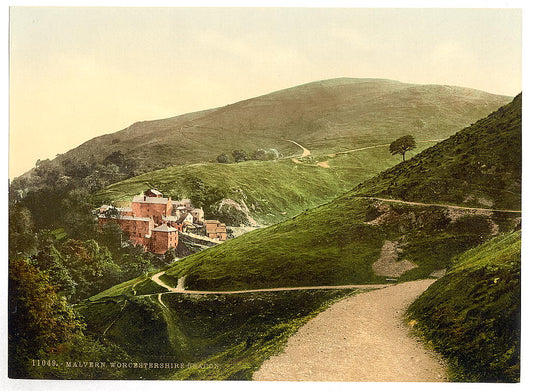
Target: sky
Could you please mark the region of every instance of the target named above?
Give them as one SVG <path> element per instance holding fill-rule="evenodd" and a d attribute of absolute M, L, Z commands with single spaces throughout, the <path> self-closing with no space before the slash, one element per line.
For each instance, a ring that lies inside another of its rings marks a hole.
<path fill-rule="evenodd" d="M 320 8 L 208 8 L 15 7 L 10 9 L 10 38 L 9 177 L 13 178 L 32 168 L 37 160 L 55 157 L 94 137 L 123 129 L 137 121 L 163 118 L 224 105 L 308 82 L 339 77 L 383 78 L 422 84 L 445 84 L 474 88 L 493 93 L 515 96 L 522 90 L 522 17 L 520 9 Z"/>

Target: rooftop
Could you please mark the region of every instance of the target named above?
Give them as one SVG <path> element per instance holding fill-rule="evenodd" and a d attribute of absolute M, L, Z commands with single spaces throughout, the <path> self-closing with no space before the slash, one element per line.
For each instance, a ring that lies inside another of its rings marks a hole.
<path fill-rule="evenodd" d="M 164 204 L 166 204 L 169 200 L 168 198 L 158 197 L 152 197 L 144 196 L 140 195 L 142 196 L 134 196 L 133 201 L 131 202 L 144 203 Z"/>
<path fill-rule="evenodd" d="M 173 232 L 178 231 L 176 228 L 168 226 L 167 224 L 163 224 L 153 229 L 152 231 L 163 232 Z"/>
<path fill-rule="evenodd" d="M 102 218 L 114 219 L 123 220 L 144 221 L 149 222 L 151 218 L 147 217 L 137 217 L 126 215 L 122 215 L 115 217 L 108 217 L 102 214 L 101 214 L 97 217 Z"/>
<path fill-rule="evenodd" d="M 162 196 L 163 194 L 156 189 L 150 189 L 145 192 L 146 193 L 148 193 L 149 192 L 156 195 L 157 196 Z"/>

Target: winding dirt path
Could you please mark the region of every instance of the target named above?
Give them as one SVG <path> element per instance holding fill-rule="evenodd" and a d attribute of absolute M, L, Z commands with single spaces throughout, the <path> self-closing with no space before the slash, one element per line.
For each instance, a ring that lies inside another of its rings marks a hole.
<path fill-rule="evenodd" d="M 375 145 L 364 147 L 347 150 L 346 151 L 334 152 L 328 155 L 330 157 L 334 157 L 337 155 L 342 154 L 346 154 L 354 152 L 383 147 L 389 147 L 390 143 L 386 144 L 383 144 Z M 415 142 L 419 143 L 436 142 L 444 141 L 446 139 L 433 139 L 431 140 L 418 140 Z"/>
<path fill-rule="evenodd" d="M 311 155 L 311 154 L 310 150 L 309 150 L 298 143 L 292 140 L 285 140 L 292 143 L 296 145 L 302 149 L 302 154 L 298 157 L 305 157 Z"/>
<path fill-rule="evenodd" d="M 392 284 L 370 284 L 352 285 L 330 286 L 318 286 L 296 287 L 265 288 L 263 289 L 238 290 L 232 291 L 204 291 L 186 290 L 184 287 L 184 278 L 179 278 L 177 287 L 172 287 L 166 284 L 159 278 L 159 277 L 166 272 L 160 272 L 153 275 L 151 278 L 154 282 L 168 290 L 168 293 L 181 293 L 205 295 L 224 294 L 241 294 L 245 293 L 268 292 L 290 291 L 301 290 L 315 290 L 348 289 L 378 289 L 388 287 Z M 150 296 L 150 294 L 141 296 Z"/>
<path fill-rule="evenodd" d="M 431 206 L 442 207 L 452 209 L 469 210 L 489 212 L 494 212 L 517 213 L 522 213 L 521 210 L 509 210 L 495 209 L 474 207 L 470 207 L 453 205 L 439 204 L 429 203 L 413 202 L 401 200 L 394 199 L 390 199 L 375 197 L 367 197 L 361 196 L 361 198 L 367 198 L 386 202 L 395 203 L 418 206 Z"/>
<path fill-rule="evenodd" d="M 435 280 L 420 280 L 400 284 L 350 297 L 335 304 L 317 316 L 301 328 L 289 340 L 284 352 L 267 360 L 253 376 L 253 380 L 296 381 L 348 381 L 371 382 L 435 382 L 446 381 L 445 368 L 436 355 L 426 350 L 421 343 L 409 336 L 409 331 L 402 321 L 402 316 L 407 306 Z"/>

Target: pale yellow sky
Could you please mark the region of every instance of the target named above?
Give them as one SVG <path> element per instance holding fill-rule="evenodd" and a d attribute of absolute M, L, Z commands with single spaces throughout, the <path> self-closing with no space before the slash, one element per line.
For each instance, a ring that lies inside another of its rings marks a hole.
<path fill-rule="evenodd" d="M 14 7 L 10 13 L 10 179 L 34 167 L 36 159 L 52 158 L 96 136 L 120 130 L 137 121 L 161 118 L 224 105 L 284 88 L 318 80 L 340 77 L 371 77 L 393 79 L 405 82 L 459 85 L 500 94 L 515 95 L 521 91 L 521 11 L 511 9 L 397 9 L 229 8 L 71 8 Z"/>

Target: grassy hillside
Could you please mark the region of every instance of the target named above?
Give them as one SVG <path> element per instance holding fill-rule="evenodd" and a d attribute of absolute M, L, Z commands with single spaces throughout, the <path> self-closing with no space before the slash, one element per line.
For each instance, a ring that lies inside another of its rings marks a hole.
<path fill-rule="evenodd" d="M 348 290 L 326 291 L 302 291 L 205 296 L 176 294 L 163 294 L 160 299 L 155 295 L 140 297 L 129 294 L 102 298 L 93 298 L 91 302 L 82 303 L 79 307 L 89 325 L 87 332 L 101 338 L 105 338 L 120 345 L 136 362 L 167 363 L 183 363 L 183 367 L 168 369 L 131 370 L 126 376 L 131 379 L 250 380 L 253 373 L 266 358 L 279 352 L 290 335 L 328 305 L 355 292 Z"/>
<path fill-rule="evenodd" d="M 268 287 L 328 285 L 383 282 L 392 275 L 390 270 L 377 269 L 376 264 L 406 264 L 410 266 L 393 275 L 399 281 L 421 278 L 446 268 L 469 268 L 466 263 L 455 263 L 455 258 L 502 232 L 512 231 L 520 222 L 518 213 L 465 210 L 435 206 L 413 205 L 377 200 L 369 189 L 375 189 L 377 195 L 395 194 L 396 185 L 411 175 L 408 161 L 390 169 L 396 176 L 394 181 L 381 183 L 379 179 L 372 180 L 328 203 L 267 228 L 254 231 L 183 259 L 167 267 L 161 279 L 168 284 L 176 284 L 179 277 L 184 277 L 187 289 L 232 290 Z M 288 336 L 330 301 L 340 298 L 347 292 L 291 292 L 267 294 L 219 295 L 205 297 L 185 294 L 164 293 L 145 275 L 100 293 L 81 305 L 91 332 L 104 336 L 122 347 L 132 356 L 147 360 L 159 355 L 173 362 L 191 361 L 199 365 L 167 372 L 150 372 L 142 376 L 187 379 L 248 379 L 265 358 L 279 350 Z M 511 190 L 508 197 L 494 197 L 505 192 L 507 186 L 520 182 L 520 145 L 513 142 L 520 137 L 520 96 L 503 109 L 459 133 L 453 145 L 470 158 L 466 160 L 446 158 L 458 150 L 449 150 L 449 142 L 439 143 L 423 154 L 425 158 L 417 161 L 427 187 L 439 182 L 448 171 L 457 173 L 457 165 L 468 172 L 477 173 L 471 166 L 480 164 L 485 148 L 492 148 L 491 168 L 483 176 L 482 181 L 472 177 L 471 186 L 461 183 L 464 197 L 475 196 L 476 203 L 489 199 L 497 206 L 513 207 L 520 204 L 520 196 Z M 420 189 L 412 193 L 410 200 L 425 200 L 426 194 Z M 471 252 L 467 259 L 475 258 L 479 267 L 487 261 Z M 469 319 L 482 319 L 475 310 L 468 313 Z M 494 133 L 502 135 L 498 144 L 490 137 Z M 436 197 L 430 201 L 448 200 L 446 191 L 441 198 Z M 507 244 L 501 241 L 498 248 L 506 252 Z M 510 366 L 515 353 L 512 349 L 508 353 Z M 496 318 L 487 318 L 489 323 L 498 324 Z M 494 253 L 494 248 L 485 248 L 484 253 Z M 507 302 L 505 294 L 499 305 Z M 490 265 L 485 270 L 493 270 Z"/>
<path fill-rule="evenodd" d="M 509 104 L 444 141 L 424 151 L 408 161 L 385 171 L 355 188 L 355 194 L 368 195 L 412 201 L 448 203 L 502 209 L 520 209 L 521 199 L 521 123 L 522 95 L 520 94 Z"/>
<path fill-rule="evenodd" d="M 201 180 L 205 188 L 218 193 L 220 197 L 234 200 L 258 222 L 262 224 L 269 224 L 279 222 L 328 201 L 352 188 L 355 184 L 370 178 L 376 174 L 398 162 L 398 157 L 390 155 L 386 145 L 375 148 L 334 155 L 310 156 L 295 161 L 288 159 L 273 161 L 248 161 L 237 164 L 202 163 L 189 165 L 175 166 L 134 177 L 111 185 L 96 193 L 93 198 L 95 203 L 106 203 L 114 201 L 131 201 L 132 197 L 151 187 L 155 187 L 173 199 L 190 198 L 194 193 L 194 178 Z M 436 143 L 434 142 L 421 142 L 417 148 L 417 152 Z M 327 167 L 317 166 L 321 162 L 327 162 Z M 223 212 L 213 217 L 224 218 Z"/>
<path fill-rule="evenodd" d="M 253 232 L 184 259 L 168 270 L 166 274 L 175 278 L 186 276 L 186 287 L 202 289 L 226 289 L 377 282 L 385 278 L 374 273 L 372 266 L 378 259 L 387 240 L 399 247 L 398 260 L 405 259 L 418 266 L 401 275 L 401 280 L 426 277 L 436 270 L 448 267 L 453 257 L 486 240 L 496 233 L 512 229 L 518 223 L 517 214 L 499 212 L 495 213 L 398 204 L 369 199 L 370 195 L 397 195 L 396 189 L 407 184 L 406 178 L 412 178 L 411 165 L 415 165 L 417 172 L 423 173 L 423 186 L 414 185 L 409 200 L 428 200 L 427 190 L 448 180 L 461 185 L 462 199 L 490 200 L 495 207 L 516 208 L 520 206 L 520 142 L 521 96 L 510 104 L 446 141 L 423 152 L 421 156 L 396 166 L 382 175 L 365 183 L 340 198 L 274 226 Z M 443 191 L 429 201 L 446 201 L 449 194 L 455 194 L 454 188 L 450 186 L 447 192 Z M 476 172 L 485 170 L 481 177 L 455 178 L 453 173 Z M 449 150 L 451 144 L 469 159 L 455 159 Z M 490 165 L 483 159 L 490 155 Z M 394 172 L 394 180 L 387 179 Z M 379 191 L 385 187 L 390 193 Z"/>
<path fill-rule="evenodd" d="M 482 245 L 466 252 L 454 260 L 453 268 L 441 279 L 436 282 L 411 305 L 408 312 L 412 324 L 416 324 L 416 330 L 439 352 L 447 359 L 450 367 L 452 380 L 472 382 L 517 382 L 520 378 L 520 258 L 521 232 L 516 232 L 509 234 L 501 235 Z"/>
<path fill-rule="evenodd" d="M 318 153 L 329 153 L 342 148 L 348 149 L 383 143 L 384 135 L 388 141 L 408 133 L 419 139 L 444 138 L 508 102 L 510 98 L 465 88 L 447 86 L 406 84 L 395 81 L 378 79 L 356 79 L 342 78 L 311 83 L 295 87 L 210 110 L 182 115 L 166 119 L 138 122 L 121 131 L 95 138 L 58 157 L 57 161 L 69 160 L 100 163 L 113 152 L 120 151 L 136 162 L 138 172 L 147 172 L 174 165 L 211 161 L 221 153 L 231 154 L 233 150 L 255 151 L 259 148 L 276 148 L 286 156 L 297 154 L 299 148 L 285 139 L 292 139 Z"/>

